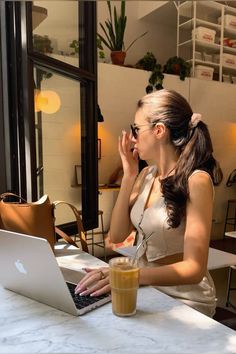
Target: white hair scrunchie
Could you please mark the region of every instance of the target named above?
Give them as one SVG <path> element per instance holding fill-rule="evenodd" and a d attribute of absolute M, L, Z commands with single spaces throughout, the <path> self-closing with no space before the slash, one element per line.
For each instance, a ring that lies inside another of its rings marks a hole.
<path fill-rule="evenodd" d="M 189 123 L 190 128 L 195 128 L 202 119 L 202 115 L 198 113 L 193 113 L 191 117 L 191 119 Z"/>

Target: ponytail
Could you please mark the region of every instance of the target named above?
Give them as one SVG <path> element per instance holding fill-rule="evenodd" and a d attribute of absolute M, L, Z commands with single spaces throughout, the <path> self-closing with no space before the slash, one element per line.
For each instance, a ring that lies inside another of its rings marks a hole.
<path fill-rule="evenodd" d="M 170 227 L 174 228 L 178 227 L 186 212 L 186 206 L 189 196 L 188 183 L 188 179 L 195 169 L 200 169 L 208 172 L 212 179 L 214 185 L 219 185 L 223 177 L 222 172 L 218 163 L 213 156 L 213 148 L 209 132 L 207 126 L 202 120 L 201 114 L 193 113 L 189 104 L 185 98 L 176 92 L 171 90 L 163 89 L 154 92 L 143 97 L 138 103 L 138 108 L 143 108 L 149 123 L 161 122 L 169 129 L 171 142 L 176 149 L 179 156 L 174 175 L 167 177 L 161 181 L 161 190 L 163 194 L 168 214 L 168 223 Z"/>
<path fill-rule="evenodd" d="M 174 228 L 179 226 L 181 219 L 185 216 L 186 208 L 186 204 L 189 197 L 188 183 L 188 179 L 195 169 L 199 169 L 207 172 L 211 177 L 214 185 L 219 185 L 223 177 L 222 171 L 218 163 L 212 155 L 213 151 L 210 135 L 206 124 L 200 121 L 190 134 L 190 139 L 180 147 L 180 156 L 177 163 L 174 175 L 163 180 L 161 186 L 167 208 L 168 216 L 168 222 L 169 226 Z"/>

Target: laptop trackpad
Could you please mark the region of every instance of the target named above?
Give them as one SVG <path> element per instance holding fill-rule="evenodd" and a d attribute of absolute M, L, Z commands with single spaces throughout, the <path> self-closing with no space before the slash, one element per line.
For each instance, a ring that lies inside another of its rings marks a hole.
<path fill-rule="evenodd" d="M 60 267 L 60 269 L 64 278 L 66 282 L 70 282 L 76 284 L 83 278 L 86 273 L 85 271 L 80 270 L 76 271 L 68 268 L 62 267 Z"/>

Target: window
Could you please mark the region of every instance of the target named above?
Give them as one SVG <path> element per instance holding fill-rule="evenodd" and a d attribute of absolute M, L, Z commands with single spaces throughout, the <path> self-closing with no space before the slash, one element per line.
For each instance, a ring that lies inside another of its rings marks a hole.
<path fill-rule="evenodd" d="M 64 198 L 82 208 L 83 214 L 83 222 L 86 230 L 97 226 L 98 193 L 97 170 L 97 94 L 96 9 L 96 2 L 78 1 L 51 1 L 19 2 L 1 2 L 1 27 L 5 30 L 1 33 L 2 53 L 2 58 L 5 59 L 8 87 L 3 87 L 3 96 L 7 98 L 3 105 L 4 116 L 0 124 L 9 125 L 8 135 L 10 149 L 7 154 L 11 164 L 8 168 L 5 162 L 5 169 L 9 176 L 7 189 L 19 194 L 29 200 L 35 200 L 43 194 L 47 193 L 52 200 Z M 81 165 L 82 179 L 82 187 L 75 187 L 75 165 Z M 67 17 L 72 18 L 68 24 Z M 66 223 L 62 216 L 61 221 Z"/>

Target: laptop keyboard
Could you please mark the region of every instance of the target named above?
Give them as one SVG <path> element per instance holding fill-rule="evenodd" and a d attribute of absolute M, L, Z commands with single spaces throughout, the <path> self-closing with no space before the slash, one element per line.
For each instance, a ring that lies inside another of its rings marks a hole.
<path fill-rule="evenodd" d="M 71 283 L 66 282 L 67 285 L 74 302 L 77 308 L 80 309 L 84 308 L 96 302 L 109 296 L 108 294 L 101 295 L 96 297 L 91 297 L 90 295 L 82 296 L 78 295 L 80 294 L 75 294 L 74 292 L 76 285 Z"/>

